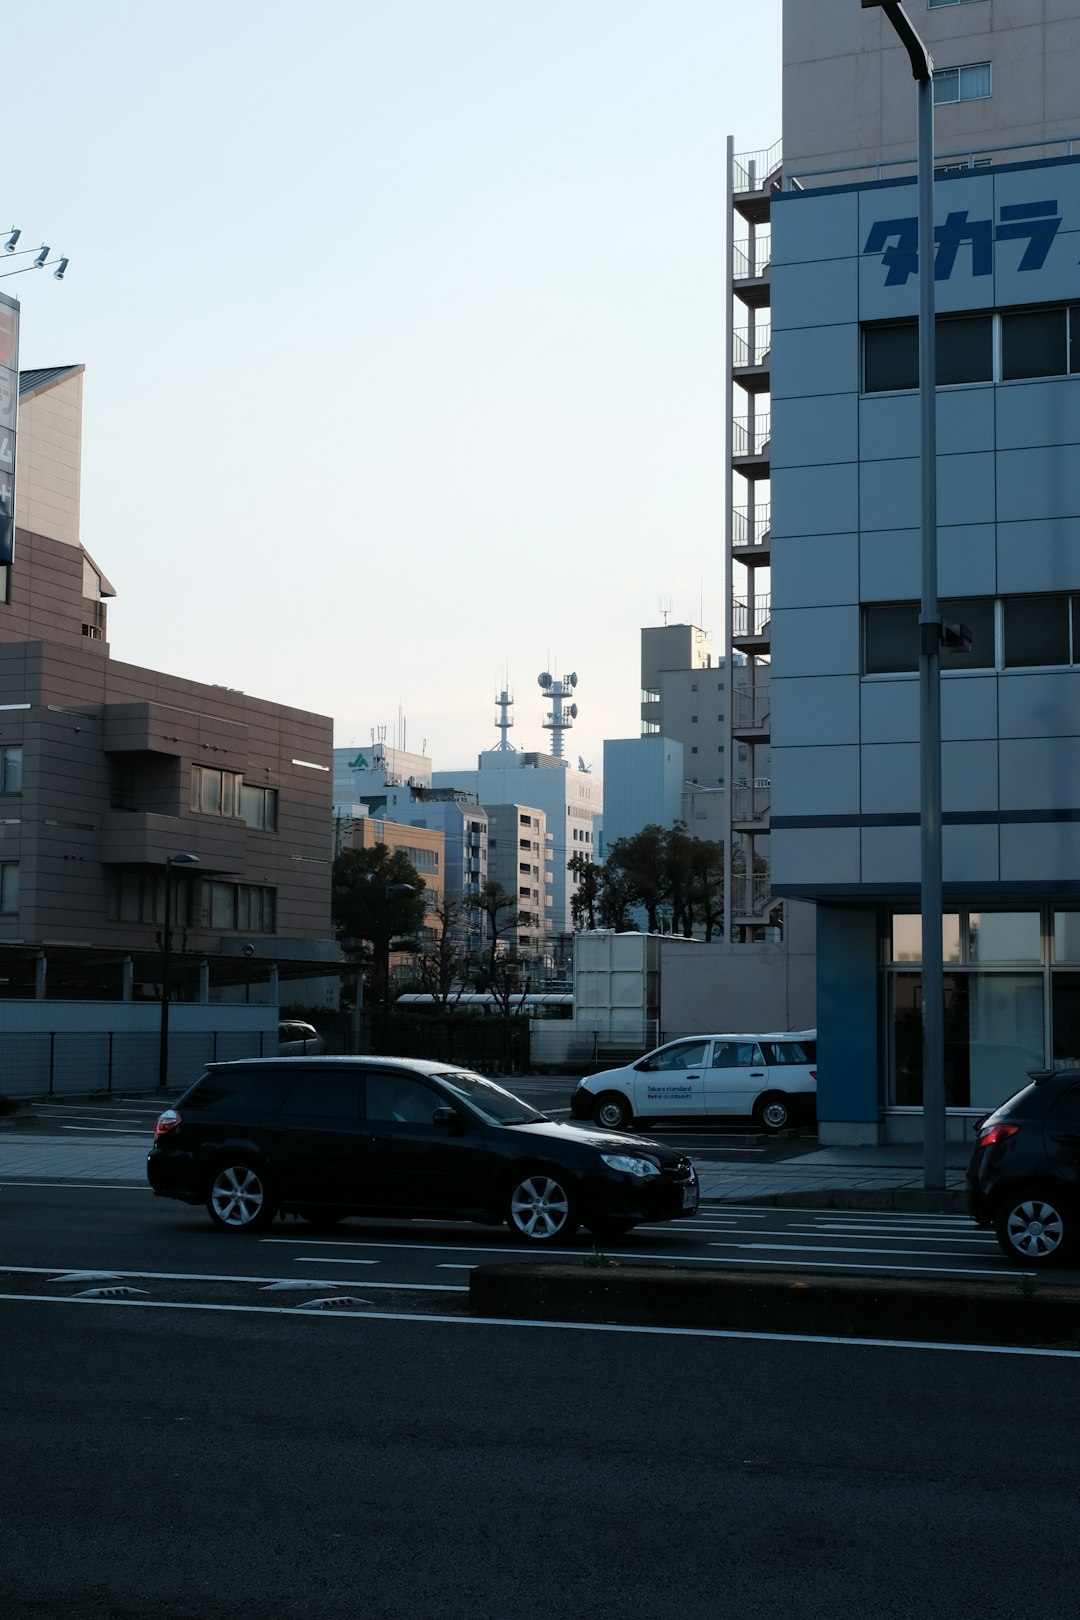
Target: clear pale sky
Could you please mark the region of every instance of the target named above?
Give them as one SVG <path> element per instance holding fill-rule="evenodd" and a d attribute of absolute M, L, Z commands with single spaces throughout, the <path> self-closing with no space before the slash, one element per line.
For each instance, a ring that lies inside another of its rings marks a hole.
<path fill-rule="evenodd" d="M 780 0 L 308 0 L 188 0 L 38 0 L 4 18 L 6 160 L 0 221 L 72 258 L 65 283 L 34 272 L 1 283 L 23 300 L 22 366 L 86 363 L 82 540 L 119 591 L 109 615 L 113 656 L 334 715 L 337 743 L 366 742 L 375 723 L 434 755 L 436 769 L 464 766 L 495 741 L 493 695 L 508 676 L 519 748 L 547 747 L 537 673 L 578 671 L 580 717 L 565 750 L 601 768 L 603 737 L 638 734 L 639 627 L 660 622 L 660 605 L 719 634 L 721 624 L 725 136 L 740 150 L 769 146 L 780 134 Z"/>

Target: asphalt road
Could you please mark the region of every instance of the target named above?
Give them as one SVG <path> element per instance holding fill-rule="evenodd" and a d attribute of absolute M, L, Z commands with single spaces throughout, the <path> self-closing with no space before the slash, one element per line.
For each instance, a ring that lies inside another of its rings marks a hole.
<path fill-rule="evenodd" d="M 352 1220 L 326 1230 L 295 1219 L 279 1220 L 264 1234 L 223 1234 L 212 1226 L 204 1210 L 157 1198 L 142 1185 L 8 1183 L 0 1187 L 0 1294 L 74 1294 L 81 1279 L 58 1285 L 53 1279 L 83 1272 L 110 1274 L 83 1284 L 136 1286 L 154 1298 L 266 1303 L 265 1290 L 271 1283 L 295 1305 L 345 1292 L 374 1310 L 463 1312 L 471 1268 L 496 1259 L 585 1257 L 595 1244 L 586 1232 L 554 1250 L 531 1251 L 513 1243 L 507 1230 L 460 1223 Z M 998 1279 L 1004 1287 L 1018 1287 L 1018 1271 L 1003 1255 L 992 1234 L 978 1231 L 967 1217 L 737 1207 L 708 1204 L 692 1219 L 639 1227 L 621 1241 L 604 1243 L 603 1252 L 626 1263 L 645 1262 L 830 1273 Z M 1055 1278 L 1080 1284 L 1080 1272 L 1061 1272 Z"/>
<path fill-rule="evenodd" d="M 1080 1483 L 1074 1357 L 733 1338 L 724 1335 L 212 1311 L 6 1300 L 0 1306 L 5 1435 L 0 1543 L 0 1611 L 7 1620 L 145 1620 L 496 1620 L 533 1613 L 549 1620 L 744 1620 L 937 1616 L 1008 1620 L 1033 1612 L 1048 1620 L 1074 1616 L 1080 1559 L 1072 1532 Z"/>

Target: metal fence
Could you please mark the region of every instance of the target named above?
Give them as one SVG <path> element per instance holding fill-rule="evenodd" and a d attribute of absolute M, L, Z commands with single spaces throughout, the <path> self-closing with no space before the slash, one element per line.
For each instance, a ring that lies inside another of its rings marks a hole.
<path fill-rule="evenodd" d="M 15 1100 L 121 1092 L 129 1094 L 154 1091 L 158 1086 L 159 1038 L 156 1032 L 106 1031 L 0 1032 L 0 1094 Z M 273 1055 L 279 1050 L 277 1032 L 169 1032 L 169 1088 L 173 1091 L 186 1087 L 202 1074 L 208 1062 Z"/>
<path fill-rule="evenodd" d="M 487 1075 L 511 1075 L 528 1072 L 531 1065 L 530 1020 L 519 1017 L 508 1018 L 473 1016 L 449 1017 L 392 1015 L 381 1028 L 377 1017 L 372 1020 L 373 1050 L 400 1057 L 419 1058 L 458 1064 L 465 1068 Z"/>

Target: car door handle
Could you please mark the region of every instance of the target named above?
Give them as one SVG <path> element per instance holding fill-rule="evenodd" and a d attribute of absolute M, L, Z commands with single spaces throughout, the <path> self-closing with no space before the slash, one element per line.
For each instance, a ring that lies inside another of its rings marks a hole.
<path fill-rule="evenodd" d="M 752 1078 L 764 1078 L 765 1076 L 764 1071 L 751 1071 L 750 1076 Z"/>
<path fill-rule="evenodd" d="M 1080 1145 L 1080 1134 L 1074 1133 L 1064 1133 L 1054 1135 L 1052 1139 L 1058 1143 L 1069 1146 L 1075 1146 Z"/>

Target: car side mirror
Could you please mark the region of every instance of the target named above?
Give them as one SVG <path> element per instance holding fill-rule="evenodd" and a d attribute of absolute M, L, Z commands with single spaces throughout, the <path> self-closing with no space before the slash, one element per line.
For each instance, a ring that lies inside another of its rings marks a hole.
<path fill-rule="evenodd" d="M 655 1068 L 654 1063 L 649 1060 L 643 1060 L 634 1066 L 637 1072 L 652 1072 Z"/>
<path fill-rule="evenodd" d="M 456 1124 L 461 1120 L 456 1108 L 448 1105 L 436 1107 L 431 1120 L 436 1124 Z"/>

